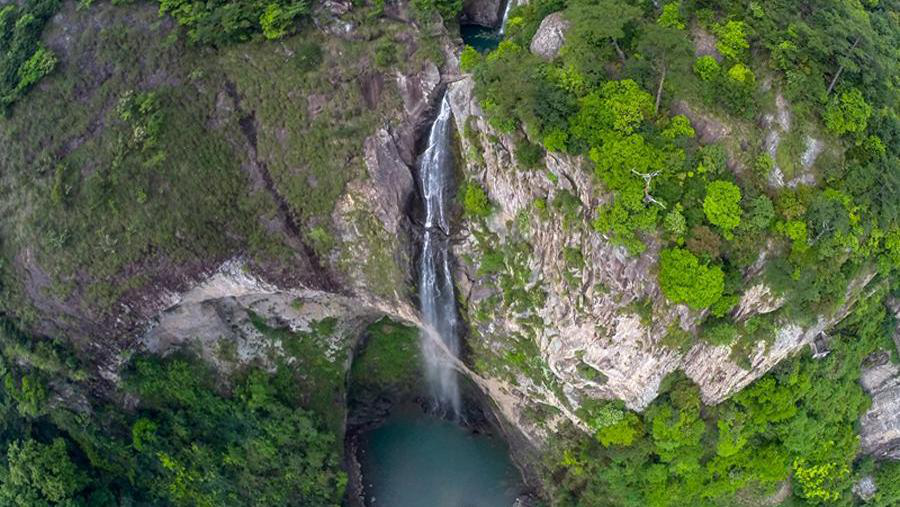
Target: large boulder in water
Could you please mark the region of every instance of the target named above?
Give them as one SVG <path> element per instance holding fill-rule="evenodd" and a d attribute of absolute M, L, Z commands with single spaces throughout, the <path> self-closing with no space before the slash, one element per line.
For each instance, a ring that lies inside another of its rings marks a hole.
<path fill-rule="evenodd" d="M 542 21 L 531 42 L 530 47 L 531 52 L 546 59 L 552 59 L 557 56 L 565 42 L 565 34 L 571 23 L 563 17 L 562 12 L 555 12 L 545 17 Z"/>
<path fill-rule="evenodd" d="M 460 21 L 463 24 L 473 24 L 488 27 L 498 27 L 501 23 L 503 0 L 464 0 Z"/>

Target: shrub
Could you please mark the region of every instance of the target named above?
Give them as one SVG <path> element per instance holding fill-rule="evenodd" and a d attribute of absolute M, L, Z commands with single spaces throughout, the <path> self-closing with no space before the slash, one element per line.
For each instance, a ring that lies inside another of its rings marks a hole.
<path fill-rule="evenodd" d="M 397 47 L 395 43 L 388 38 L 383 38 L 376 43 L 374 58 L 377 66 L 383 68 L 388 68 L 397 62 Z"/>
<path fill-rule="evenodd" d="M 460 55 L 459 62 L 460 70 L 464 72 L 472 72 L 482 60 L 481 54 L 474 48 L 472 46 L 466 45 Z"/>
<path fill-rule="evenodd" d="M 740 189 L 732 183 L 720 180 L 709 184 L 703 204 L 703 210 L 710 223 L 719 227 L 724 231 L 726 238 L 730 237 L 732 230 L 740 224 L 741 210 L 740 204 L 741 196 Z"/>
<path fill-rule="evenodd" d="M 440 15 L 445 23 L 454 21 L 458 15 L 462 8 L 463 0 L 413 0 L 412 5 L 420 19 L 428 19 L 436 13 Z"/>
<path fill-rule="evenodd" d="M 702 338 L 706 341 L 714 345 L 728 345 L 732 343 L 738 334 L 737 328 L 731 323 L 724 322 L 713 325 L 702 333 Z"/>
<path fill-rule="evenodd" d="M 490 215 L 492 211 L 492 207 L 490 202 L 484 189 L 474 181 L 469 181 L 464 185 L 463 192 L 463 207 L 466 215 L 473 218 L 484 218 Z"/>
<path fill-rule="evenodd" d="M 718 51 L 725 57 L 735 61 L 742 59 L 749 46 L 747 39 L 747 28 L 744 22 L 740 21 L 730 21 L 724 24 L 718 24 L 713 27 L 713 31 L 718 38 L 716 46 Z"/>
<path fill-rule="evenodd" d="M 88 476 L 73 463 L 68 454 L 65 441 L 57 437 L 49 445 L 30 439 L 13 441 L 8 447 L 8 470 L 4 470 L 5 477 L 0 488 L 0 497 L 5 505 L 75 505 L 76 494 L 88 484 Z"/>
<path fill-rule="evenodd" d="M 188 39 L 193 43 L 205 45 L 218 45 L 248 41 L 256 35 L 261 34 L 268 39 L 282 38 L 291 32 L 291 25 L 301 16 L 309 12 L 309 4 L 304 0 L 282 3 L 286 0 L 267 1 L 263 0 L 213 0 L 206 2 L 195 2 L 191 0 L 160 0 L 160 14 L 170 14 L 181 25 L 187 28 Z"/>
<path fill-rule="evenodd" d="M 766 181 L 774 168 L 775 162 L 773 158 L 767 153 L 762 153 L 754 160 L 754 171 L 757 177 L 764 181 Z"/>
<path fill-rule="evenodd" d="M 516 143 L 515 157 L 520 166 L 527 169 L 533 169 L 539 167 L 544 155 L 544 151 L 541 146 L 530 142 L 526 138 Z"/>
<path fill-rule="evenodd" d="M 717 78 L 721 71 L 721 67 L 714 57 L 709 55 L 705 55 L 698 58 L 695 62 L 693 68 L 695 73 L 704 81 L 711 81 Z"/>
<path fill-rule="evenodd" d="M 698 225 L 691 228 L 689 237 L 686 242 L 687 249 L 696 255 L 709 260 L 714 260 L 720 257 L 721 239 L 713 230 L 706 226 L 702 225 Z"/>
<path fill-rule="evenodd" d="M 765 195 L 760 195 L 752 200 L 749 205 L 747 210 L 745 223 L 754 230 L 765 231 L 771 224 L 774 218 L 775 214 L 774 206 L 771 200 Z"/>
<path fill-rule="evenodd" d="M 46 24 L 58 8 L 59 2 L 55 0 L 47 1 L 25 1 L 21 7 L 15 3 L 9 3 L 0 8 L 0 52 L 3 56 L 0 60 L 0 111 L 6 112 L 13 104 L 27 93 L 34 85 L 55 68 L 57 61 L 53 53 L 41 44 L 41 35 Z"/>

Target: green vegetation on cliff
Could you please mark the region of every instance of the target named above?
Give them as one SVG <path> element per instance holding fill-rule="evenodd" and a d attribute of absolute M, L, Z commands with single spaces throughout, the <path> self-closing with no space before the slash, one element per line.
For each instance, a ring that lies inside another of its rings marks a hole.
<path fill-rule="evenodd" d="M 725 402 L 715 406 L 703 406 L 697 387 L 681 375 L 669 378 L 661 390 L 662 394 L 640 415 L 625 410 L 620 404 L 604 402 L 592 407 L 585 404 L 583 417 L 596 431 L 594 440 L 574 432 L 553 441 L 557 449 L 549 470 L 554 506 L 713 506 L 754 505 L 773 494 L 779 504 L 793 491 L 792 505 L 852 505 L 851 486 L 865 471 L 862 462 L 855 462 L 858 449 L 857 423 L 869 402 L 858 382 L 862 361 L 886 342 L 884 337 L 895 324 L 877 296 L 837 329 L 830 356 L 820 361 L 807 356 L 785 362 Z M 887 463 L 877 469 L 885 487 L 875 505 L 887 505 L 900 499 L 889 476 L 896 473 L 894 465 Z"/>
<path fill-rule="evenodd" d="M 664 241 L 658 280 L 670 301 L 707 309 L 734 333 L 719 333 L 719 344 L 748 338 L 728 315 L 745 289 L 760 280 L 751 267 L 764 257 L 764 281 L 787 301 L 779 316 L 802 322 L 833 313 L 846 301 L 853 281 L 872 277 L 889 284 L 900 266 L 899 206 L 897 112 L 899 95 L 891 80 L 899 69 L 892 43 L 900 32 L 894 0 L 870 3 L 830 1 L 810 11 L 791 9 L 791 2 L 759 3 L 674 1 L 662 5 L 621 0 L 541 0 L 513 9 L 505 39 L 485 56 L 465 49 L 461 65 L 474 76 L 478 98 L 490 124 L 499 132 L 521 134 L 549 151 L 580 155 L 593 161 L 595 181 L 609 196 L 594 212 L 594 228 L 608 240 L 640 255 L 657 238 Z M 542 19 L 558 10 L 572 24 L 557 57 L 548 60 L 531 53 L 529 47 Z"/>
<path fill-rule="evenodd" d="M 844 311 L 852 312 L 832 335 L 832 352 L 826 359 L 792 358 L 719 406 L 704 406 L 697 388 L 685 379 L 670 379 L 660 398 L 641 414 L 626 411 L 621 404 L 580 399 L 579 417 L 596 431 L 592 440 L 578 433 L 552 441 L 560 446 L 548 473 L 553 505 L 616 506 L 852 505 L 851 485 L 868 471 L 858 457 L 858 420 L 869 404 L 858 383 L 862 361 L 879 349 L 892 350 L 892 322 L 882 298 L 897 292 L 900 269 L 900 158 L 896 42 L 900 32 L 896 1 L 825 1 L 808 10 L 789 2 L 574 0 L 534 0 L 512 10 L 504 39 L 495 50 L 482 55 L 466 47 L 459 64 L 474 77 L 476 96 L 492 129 L 515 139 L 516 147 L 541 145 L 551 158 L 555 153 L 578 156 L 592 172 L 600 205 L 590 213 L 593 229 L 611 243 L 656 261 L 659 287 L 668 302 L 687 305 L 700 320 L 696 334 L 672 323 L 661 344 L 685 352 L 698 340 L 730 348 L 731 360 L 748 371 L 759 346 L 772 347 L 778 329 L 790 322 L 807 327 L 822 318 L 841 321 Z M 532 337 L 491 337 L 492 349 L 475 351 L 484 371 L 513 380 L 524 372 L 537 385 L 545 385 L 526 365 L 496 352 Z M 748 289 L 765 284 L 782 303 L 776 311 L 735 310 Z M 566 35 L 562 47 L 554 48 L 554 37 L 533 38 L 549 14 L 559 12 L 570 25 L 553 27 Z M 504 257 L 483 247 L 478 275 L 504 272 Z M 477 325 L 493 316 L 499 296 L 479 301 L 471 318 Z M 638 301 L 622 308 L 652 325 L 652 310 Z M 533 211 L 543 221 L 553 210 L 539 197 Z M 900 502 L 890 485 L 877 502 Z M 594 381 L 597 374 L 578 364 L 579 375 Z M 878 473 L 889 477 L 890 465 L 878 465 Z M 541 153 L 527 153 L 527 159 L 541 161 Z M 598 328 L 598 340 L 609 333 Z"/>

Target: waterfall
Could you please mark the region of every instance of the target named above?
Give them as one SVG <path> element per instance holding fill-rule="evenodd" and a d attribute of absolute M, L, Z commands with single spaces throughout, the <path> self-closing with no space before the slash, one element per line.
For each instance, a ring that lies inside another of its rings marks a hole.
<path fill-rule="evenodd" d="M 501 37 L 504 35 L 505 29 L 508 19 L 509 13 L 514 4 L 515 0 L 507 0 L 504 10 L 502 18 L 500 27 L 498 33 Z"/>
<path fill-rule="evenodd" d="M 426 377 L 435 399 L 443 410 L 456 417 L 460 414 L 461 402 L 457 374 L 446 353 L 458 356 L 459 350 L 458 320 L 450 265 L 449 242 L 450 231 L 447 214 L 449 185 L 453 172 L 453 154 L 450 146 L 452 122 L 449 102 L 446 94 L 442 99 L 440 111 L 430 130 L 427 148 L 420 161 L 420 177 L 426 213 L 424 234 L 420 268 L 419 295 L 424 324 L 421 340 Z"/>

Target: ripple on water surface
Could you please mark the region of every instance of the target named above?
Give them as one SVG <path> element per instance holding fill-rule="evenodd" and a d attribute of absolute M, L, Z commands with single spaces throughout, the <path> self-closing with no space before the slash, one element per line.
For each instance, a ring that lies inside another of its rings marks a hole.
<path fill-rule="evenodd" d="M 522 488 L 521 477 L 510 461 L 507 448 L 501 440 L 472 432 L 458 425 L 418 412 L 406 412 L 393 416 L 383 425 L 363 435 L 361 445 L 361 461 L 368 505 L 378 507 L 511 507 Z"/>

